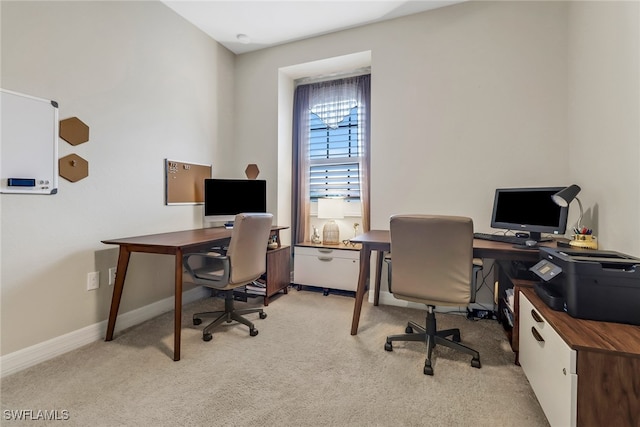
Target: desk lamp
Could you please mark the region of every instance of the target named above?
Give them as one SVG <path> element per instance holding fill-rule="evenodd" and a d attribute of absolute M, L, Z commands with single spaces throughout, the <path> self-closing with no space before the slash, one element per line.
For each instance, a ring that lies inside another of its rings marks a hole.
<path fill-rule="evenodd" d="M 330 219 L 323 227 L 323 244 L 332 245 L 337 245 L 340 243 L 339 234 L 339 226 L 336 224 L 335 219 L 340 219 L 344 218 L 343 209 L 343 198 L 318 198 L 318 219 Z"/>
<path fill-rule="evenodd" d="M 577 223 L 577 227 L 574 230 L 573 240 L 569 242 L 569 246 L 589 249 L 597 249 L 598 245 L 596 237 L 592 235 L 592 230 L 584 228 L 581 225 L 583 214 L 583 208 L 580 200 L 576 197 L 580 190 L 580 187 L 575 184 L 565 188 L 552 196 L 553 201 L 561 207 L 568 207 L 569 203 L 574 199 L 578 202 L 580 210 L 580 215 Z"/>
<path fill-rule="evenodd" d="M 580 199 L 576 197 L 581 190 L 581 188 L 577 185 L 574 184 L 565 188 L 551 196 L 553 201 L 558 205 L 562 207 L 568 207 L 571 201 L 575 199 L 578 203 L 580 211 L 580 215 L 577 224 L 577 229 L 580 230 L 581 228 L 581 223 L 583 215 L 583 208 Z"/>

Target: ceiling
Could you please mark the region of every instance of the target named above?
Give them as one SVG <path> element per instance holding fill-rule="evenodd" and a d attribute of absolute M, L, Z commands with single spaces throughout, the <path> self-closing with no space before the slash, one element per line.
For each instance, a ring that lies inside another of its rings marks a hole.
<path fill-rule="evenodd" d="M 228 49 L 237 54 L 244 53 L 324 34 L 421 12 L 462 2 L 467 0 L 417 0 L 412 1 L 390 0 L 349 0 L 335 1 L 313 0 L 288 0 L 282 1 L 262 0 L 167 0 L 162 2 Z"/>

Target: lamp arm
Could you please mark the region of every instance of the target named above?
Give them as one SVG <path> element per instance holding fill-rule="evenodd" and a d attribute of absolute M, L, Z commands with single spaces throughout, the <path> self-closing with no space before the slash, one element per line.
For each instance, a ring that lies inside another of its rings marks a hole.
<path fill-rule="evenodd" d="M 575 200 L 578 202 L 580 213 L 577 223 L 577 227 L 580 231 L 582 227 L 581 224 L 581 223 L 583 215 L 583 207 L 581 202 L 579 198 L 575 196 Z"/>

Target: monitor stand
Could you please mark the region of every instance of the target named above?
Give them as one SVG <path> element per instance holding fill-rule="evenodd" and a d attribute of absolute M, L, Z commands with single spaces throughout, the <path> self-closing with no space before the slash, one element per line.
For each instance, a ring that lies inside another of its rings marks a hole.
<path fill-rule="evenodd" d="M 542 237 L 541 233 L 539 232 L 530 232 L 530 236 L 529 238 L 530 240 L 534 240 L 538 242 L 542 242 L 551 241 L 554 239 L 550 237 Z"/>
<path fill-rule="evenodd" d="M 523 244 L 514 244 L 513 247 L 519 249 L 538 250 L 540 242 L 551 241 L 554 239 L 546 237 L 543 238 L 540 232 L 530 232 L 529 237 L 524 239 L 528 244 L 534 242 L 536 243 L 531 245 Z"/>

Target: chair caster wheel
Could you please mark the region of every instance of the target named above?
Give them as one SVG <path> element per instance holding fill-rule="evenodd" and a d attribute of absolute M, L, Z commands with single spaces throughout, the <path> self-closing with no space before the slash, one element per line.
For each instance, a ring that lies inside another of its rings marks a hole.
<path fill-rule="evenodd" d="M 409 334 L 413 333 L 413 328 L 411 326 L 407 326 L 405 330 L 405 333 Z"/>
<path fill-rule="evenodd" d="M 434 374 L 433 368 L 430 366 L 425 365 L 425 366 L 423 371 L 425 375 L 428 375 L 433 376 Z"/>
<path fill-rule="evenodd" d="M 264 312 L 260 312 L 259 314 L 259 318 L 261 319 L 265 319 L 267 316 L 268 315 Z"/>
<path fill-rule="evenodd" d="M 210 333 L 206 333 L 208 334 L 203 334 L 203 341 L 208 342 L 209 340 L 210 342 L 212 338 L 212 334 Z"/>
<path fill-rule="evenodd" d="M 392 343 L 390 342 L 386 342 L 384 346 L 384 349 L 387 351 L 391 351 L 393 350 Z"/>
<path fill-rule="evenodd" d="M 471 366 L 477 368 L 481 368 L 481 363 L 479 358 L 473 358 L 471 362 Z"/>
<path fill-rule="evenodd" d="M 253 328 L 251 329 L 250 330 L 250 336 L 254 336 L 258 335 L 258 330 L 254 328 Z"/>
<path fill-rule="evenodd" d="M 201 324 L 202 322 L 202 320 L 198 318 L 194 318 L 193 321 L 193 325 L 197 325 L 196 326 Z"/>

